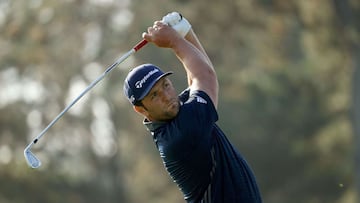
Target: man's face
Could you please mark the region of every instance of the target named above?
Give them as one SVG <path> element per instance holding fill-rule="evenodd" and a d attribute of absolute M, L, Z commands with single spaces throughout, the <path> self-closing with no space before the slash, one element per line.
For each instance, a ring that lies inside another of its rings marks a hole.
<path fill-rule="evenodd" d="M 179 99 L 177 94 L 170 80 L 166 77 L 159 80 L 153 87 L 150 91 L 144 98 L 142 101 L 143 106 L 138 108 L 142 108 L 141 112 L 145 117 L 151 121 L 164 121 L 172 119 L 176 116 L 179 111 L 180 105 Z"/>

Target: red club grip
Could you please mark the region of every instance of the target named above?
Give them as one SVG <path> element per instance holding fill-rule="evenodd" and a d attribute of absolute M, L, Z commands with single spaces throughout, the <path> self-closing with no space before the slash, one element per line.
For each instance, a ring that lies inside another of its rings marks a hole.
<path fill-rule="evenodd" d="M 132 48 L 136 51 L 137 51 L 142 48 L 142 47 L 148 43 L 149 42 L 144 39 L 141 41 Z"/>

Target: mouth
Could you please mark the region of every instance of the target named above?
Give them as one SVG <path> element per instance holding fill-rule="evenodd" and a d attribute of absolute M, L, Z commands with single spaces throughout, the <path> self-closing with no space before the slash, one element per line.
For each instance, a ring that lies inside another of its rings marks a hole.
<path fill-rule="evenodd" d="M 178 108 L 177 107 L 179 106 L 179 102 L 178 99 L 174 99 L 170 101 L 168 105 L 168 109 Z"/>

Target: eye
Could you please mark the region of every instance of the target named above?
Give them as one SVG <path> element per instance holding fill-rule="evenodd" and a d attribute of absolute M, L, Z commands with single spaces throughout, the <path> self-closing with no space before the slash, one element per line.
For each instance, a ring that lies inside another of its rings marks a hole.
<path fill-rule="evenodd" d="M 154 91 L 151 95 L 151 100 L 155 99 L 157 95 L 158 95 L 156 91 Z"/>
<path fill-rule="evenodd" d="M 168 88 L 170 86 L 170 82 L 169 81 L 165 81 L 163 85 L 165 87 L 163 88 Z"/>

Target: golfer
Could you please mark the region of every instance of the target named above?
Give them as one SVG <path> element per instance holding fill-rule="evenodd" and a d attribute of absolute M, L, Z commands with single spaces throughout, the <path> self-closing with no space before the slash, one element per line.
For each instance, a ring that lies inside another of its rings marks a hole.
<path fill-rule="evenodd" d="M 124 83 L 124 92 L 136 111 L 145 117 L 143 123 L 151 133 L 153 139 L 163 161 L 165 167 L 171 177 L 181 190 L 186 201 L 190 203 L 257 203 L 262 202 L 255 177 L 248 164 L 237 150 L 229 141 L 216 123 L 218 119 L 217 109 L 218 101 L 218 81 L 214 68 L 206 53 L 192 29 L 190 23 L 178 13 L 171 13 L 164 17 L 162 21 L 155 21 L 153 26 L 148 28 L 147 32 L 143 34 L 143 38 L 159 47 L 173 51 L 183 65 L 187 75 L 188 88 L 178 95 L 172 83 L 168 77 L 172 72 L 164 72 L 156 66 L 151 64 L 144 64 L 136 67 L 129 72 Z"/>

